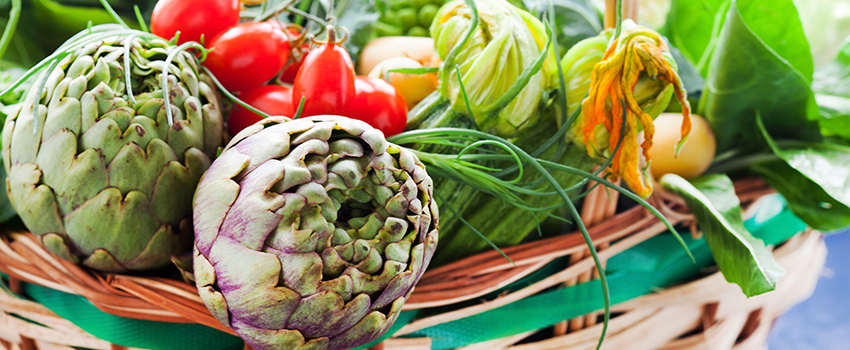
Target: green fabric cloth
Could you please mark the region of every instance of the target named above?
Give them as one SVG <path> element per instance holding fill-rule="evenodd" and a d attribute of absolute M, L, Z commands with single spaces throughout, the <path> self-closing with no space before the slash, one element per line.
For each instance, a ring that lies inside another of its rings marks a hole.
<path fill-rule="evenodd" d="M 543 328 L 564 320 L 602 309 L 603 303 L 600 284 L 597 280 L 566 288 L 553 289 L 486 312 L 414 332 L 404 337 L 430 337 L 435 350 L 454 348 Z M 192 324 L 169 324 L 127 319 L 103 313 L 82 297 L 27 283 L 25 290 L 28 296 L 97 337 L 119 345 L 139 348 L 169 350 L 237 350 L 242 348 L 242 342 L 238 338 L 202 325 Z M 610 284 L 612 303 L 623 302 L 698 276 L 701 269 L 713 265 L 713 259 L 704 239 L 694 240 L 687 235 L 683 237 L 697 261 L 693 264 L 674 237 L 668 233 L 654 237 L 609 259 L 606 275 Z M 745 227 L 768 244 L 778 244 L 805 229 L 806 225 L 788 209 L 783 198 L 778 195 L 770 195 L 764 199 L 756 214 L 745 222 Z M 537 272 L 504 288 L 513 290 L 540 280 L 566 267 L 564 259 L 559 259 Z M 428 315 L 446 311 L 451 308 L 403 312 L 392 329 L 374 344 L 389 336 L 421 314 Z M 493 298 L 502 291 L 498 291 L 484 298 Z"/>

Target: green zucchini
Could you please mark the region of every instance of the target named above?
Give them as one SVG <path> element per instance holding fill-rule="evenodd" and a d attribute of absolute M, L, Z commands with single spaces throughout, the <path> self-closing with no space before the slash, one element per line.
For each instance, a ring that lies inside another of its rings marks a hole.
<path fill-rule="evenodd" d="M 440 244 L 431 263 L 436 266 L 448 263 L 489 249 L 489 244 L 474 231 L 476 230 L 498 247 L 508 247 L 521 243 L 547 217 L 541 213 L 533 214 L 528 211 L 511 206 L 496 197 L 459 182 L 434 175 L 434 192 L 440 196 Z M 465 113 L 453 110 L 448 100 L 434 93 L 412 110 L 407 129 L 423 129 L 447 127 L 477 129 L 474 119 Z M 542 114 L 534 125 L 528 125 L 520 135 L 509 141 L 529 152 L 536 150 L 553 135 L 553 131 L 558 129 L 555 103 L 548 103 L 537 112 Z M 587 155 L 584 148 L 568 142 L 557 160 L 561 163 L 589 171 L 596 162 Z M 537 196 L 524 195 L 520 197 L 535 207 L 548 207 L 563 202 L 557 195 Z M 570 186 L 582 180 L 579 176 L 555 171 L 553 175 L 563 188 Z M 460 150 L 450 146 L 438 145 L 420 145 L 417 149 L 432 153 L 452 153 Z M 528 183 L 540 178 L 541 174 L 526 166 L 522 183 Z M 538 158 L 551 160 L 556 157 L 557 143 Z M 541 187 L 551 192 L 551 187 Z M 563 225 L 545 225 L 559 227 Z M 578 195 L 577 191 L 570 196 Z"/>

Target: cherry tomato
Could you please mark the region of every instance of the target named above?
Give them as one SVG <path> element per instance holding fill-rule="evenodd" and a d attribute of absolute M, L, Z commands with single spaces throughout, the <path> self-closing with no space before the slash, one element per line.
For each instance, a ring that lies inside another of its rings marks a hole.
<path fill-rule="evenodd" d="M 212 40 L 209 46 L 214 48 L 203 63 L 229 91 L 240 91 L 259 86 L 275 77 L 288 60 L 289 42 L 286 34 L 267 22 L 248 22 L 239 24 L 230 28 Z"/>
<path fill-rule="evenodd" d="M 295 53 L 289 57 L 289 61 L 284 68 L 283 72 L 281 75 L 280 80 L 285 83 L 293 84 L 304 58 L 310 51 L 310 45 L 304 42 L 298 50 L 298 54 L 296 57 Z M 298 30 L 291 28 L 287 30 L 291 39 L 301 36 Z"/>
<path fill-rule="evenodd" d="M 353 63 L 348 53 L 341 45 L 332 44 L 323 44 L 309 53 L 303 60 L 296 76 L 293 86 L 293 100 L 295 104 L 299 104 L 302 97 L 306 98 L 302 116 L 306 117 L 327 114 L 339 115 L 345 111 L 345 107 L 354 97 L 355 92 Z"/>
<path fill-rule="evenodd" d="M 301 65 L 301 62 L 296 62 L 295 60 L 291 60 L 284 69 L 283 73 L 281 74 L 280 81 L 285 83 L 292 84 L 294 83 L 296 77 Z"/>
<path fill-rule="evenodd" d="M 380 130 L 388 137 L 403 132 L 407 122 L 407 106 L 403 96 L 391 85 L 382 79 L 366 77 L 357 77 L 355 81 L 356 93 L 354 99 L 347 105 L 347 117 L 363 121 Z"/>
<path fill-rule="evenodd" d="M 160 0 L 156 4 L 151 17 L 151 30 L 153 34 L 169 40 L 173 38 L 177 31 L 181 32 L 178 43 L 181 44 L 190 41 L 200 42 L 202 34 L 207 44 L 213 38 L 228 28 L 238 23 L 240 16 L 240 0 Z"/>
<path fill-rule="evenodd" d="M 275 85 L 267 85 L 253 88 L 242 92 L 238 97 L 244 102 L 272 116 L 284 116 L 291 117 L 294 115 L 295 109 L 292 103 L 292 89 L 288 87 Z M 240 106 L 236 106 L 234 110 L 230 115 L 228 122 L 230 134 L 235 135 L 241 130 L 262 120 L 262 116 Z"/>

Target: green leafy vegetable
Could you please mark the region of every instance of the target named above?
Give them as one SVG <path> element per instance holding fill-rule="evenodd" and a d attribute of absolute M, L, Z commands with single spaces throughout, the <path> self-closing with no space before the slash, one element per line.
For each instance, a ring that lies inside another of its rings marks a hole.
<path fill-rule="evenodd" d="M 792 210 L 809 225 L 819 230 L 833 230 L 843 228 L 850 225 L 850 147 L 823 143 L 810 143 L 794 142 L 777 145 L 758 118 L 758 126 L 765 140 L 772 150 L 782 160 L 768 163 L 754 165 L 753 169 L 763 175 L 773 187 L 785 196 Z"/>
<path fill-rule="evenodd" d="M 350 32 L 350 36 L 344 45 L 356 63 L 359 56 L 360 51 L 369 41 L 373 40 L 376 36 L 375 30 L 373 24 L 378 20 L 379 14 L 376 9 L 375 0 L 337 0 L 335 6 L 335 13 L 339 20 L 339 25 L 347 28 Z"/>
<path fill-rule="evenodd" d="M 702 1 L 684 0 L 673 0 L 668 15 L 664 33 L 675 47 L 681 50 L 682 56 L 691 62 L 703 76 L 707 76 L 709 59 L 716 43 L 716 39 L 725 21 L 725 15 L 732 0 L 706 0 Z"/>
<path fill-rule="evenodd" d="M 820 133 L 817 124 L 809 119 L 817 119 L 817 108 L 809 85 L 812 79 L 813 65 L 807 42 L 795 7 L 791 0 L 772 1 L 764 0 L 732 2 L 712 56 L 707 79 L 707 86 L 699 111 L 709 120 L 716 134 L 719 152 L 737 148 L 746 153 L 763 148 L 755 123 L 756 112 L 765 117 L 765 126 L 771 134 L 784 139 L 820 141 Z"/>
<path fill-rule="evenodd" d="M 750 297 L 774 290 L 776 283 L 785 273 L 784 269 L 775 261 L 771 252 L 760 239 L 754 237 L 744 228 L 739 199 L 735 193 L 733 183 L 726 175 L 720 174 L 707 175 L 689 182 L 675 174 L 667 174 L 661 180 L 661 184 L 683 198 L 701 225 L 706 241 L 720 269 L 727 281 L 738 284 L 746 296 Z"/>
<path fill-rule="evenodd" d="M 705 81 L 698 70 L 689 60 L 685 58 L 681 50 L 671 44 L 668 45 L 677 67 L 678 74 L 681 80 L 683 88 L 687 92 L 689 96 L 696 96 L 704 89 Z M 692 106 L 697 104 L 692 102 Z"/>
<path fill-rule="evenodd" d="M 850 208 L 834 199 L 817 184 L 806 177 L 783 161 L 779 160 L 767 163 L 754 165 L 750 168 L 759 174 L 787 200 L 789 208 L 808 225 L 818 230 L 827 231 L 844 228 L 850 225 Z"/>

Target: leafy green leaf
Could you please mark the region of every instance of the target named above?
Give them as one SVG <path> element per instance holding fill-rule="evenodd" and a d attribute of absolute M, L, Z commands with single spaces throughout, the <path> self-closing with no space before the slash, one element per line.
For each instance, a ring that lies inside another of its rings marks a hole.
<path fill-rule="evenodd" d="M 720 269 L 727 281 L 738 284 L 746 296 L 750 297 L 774 290 L 776 283 L 785 273 L 784 269 L 775 261 L 771 252 L 760 239 L 754 237 L 744 228 L 739 199 L 735 193 L 732 181 L 725 174 L 714 174 L 701 177 L 690 182 L 674 174 L 667 174 L 660 180 L 663 186 L 683 198 L 700 224 L 707 243 Z"/>
<path fill-rule="evenodd" d="M 702 91 L 705 85 L 705 81 L 693 64 L 683 56 L 682 52 L 676 47 L 669 44 L 669 48 L 677 66 L 677 70 L 684 89 L 685 89 L 688 95 L 693 95 Z"/>
<path fill-rule="evenodd" d="M 822 230 L 833 230 L 843 228 L 850 225 L 850 147 L 835 144 L 794 142 L 778 145 L 772 138 L 759 119 L 757 124 L 765 140 L 772 150 L 782 160 L 768 163 L 752 165 L 752 169 L 763 175 L 770 184 L 785 196 L 792 210 L 812 227 Z"/>
<path fill-rule="evenodd" d="M 818 105 L 820 119 L 819 122 L 823 136 L 837 136 L 850 141 L 850 94 L 847 96 L 842 96 L 816 93 L 815 97 Z"/>
<path fill-rule="evenodd" d="M 811 81 L 814 69 L 814 65 L 809 46 L 795 5 L 792 0 L 737 0 L 736 4 L 741 17 L 752 32 L 780 57 L 787 61 L 791 67 L 795 68 L 807 81 Z"/>
<path fill-rule="evenodd" d="M 713 49 L 716 40 L 726 18 L 725 14 L 731 4 L 731 0 L 704 0 L 700 1 L 686 0 L 673 0 L 671 6 L 664 31 L 672 44 L 681 50 L 682 56 L 691 62 L 703 76 L 707 75 L 709 58 Z"/>
<path fill-rule="evenodd" d="M 759 174 L 787 200 L 789 208 L 808 225 L 815 229 L 829 231 L 844 228 L 850 226 L 850 208 L 833 198 L 814 182 L 781 160 L 768 163 L 754 165 L 750 168 Z"/>
<path fill-rule="evenodd" d="M 555 20 L 559 31 L 557 35 L 559 47 L 559 53 L 558 57 L 562 57 L 570 48 L 580 41 L 587 38 L 597 36 L 603 29 L 601 18 L 597 11 L 590 0 L 551 0 L 555 10 Z M 542 17 L 548 10 L 548 4 L 550 0 L 524 0 L 525 7 L 531 10 L 534 15 L 544 21 L 547 19 Z"/>
<path fill-rule="evenodd" d="M 350 37 L 344 45 L 356 63 L 361 49 L 370 41 L 377 37 L 373 24 L 378 21 L 380 15 L 376 7 L 375 0 L 337 0 L 335 6 L 336 14 L 339 19 L 339 25 L 349 29 Z"/>
<path fill-rule="evenodd" d="M 745 0 L 732 3 L 712 57 L 706 82 L 707 86 L 699 110 L 710 122 L 717 136 L 718 152 L 739 148 L 744 154 L 764 147 L 755 125 L 756 112 L 765 117 L 765 125 L 771 134 L 784 139 L 819 141 L 821 136 L 817 123 L 811 120 L 817 118 L 817 107 L 810 86 L 813 69 L 811 54 L 795 7 L 791 0 Z"/>

